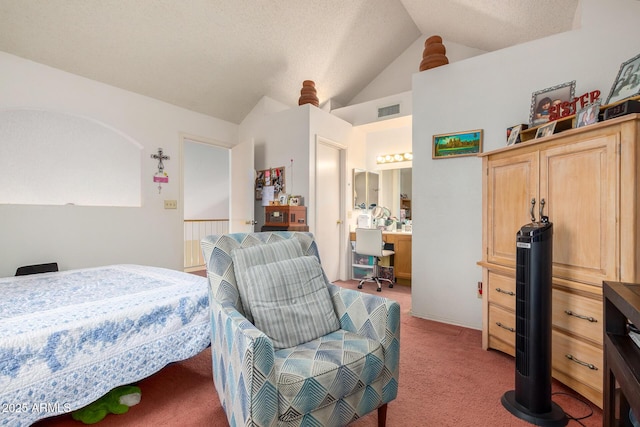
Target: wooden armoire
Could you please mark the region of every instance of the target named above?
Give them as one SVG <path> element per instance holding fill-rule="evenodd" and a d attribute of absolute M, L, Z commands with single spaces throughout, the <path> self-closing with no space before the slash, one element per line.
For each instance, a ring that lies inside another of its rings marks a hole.
<path fill-rule="evenodd" d="M 541 201 L 545 200 L 543 213 L 554 224 L 553 247 L 552 336 L 552 375 L 599 406 L 603 405 L 603 281 L 639 282 L 640 276 L 640 251 L 638 247 L 640 228 L 639 204 L 640 198 L 640 115 L 632 114 L 580 128 L 567 130 L 557 134 L 481 154 L 483 165 L 483 259 L 478 263 L 483 269 L 483 347 L 515 355 L 515 276 L 516 232 L 524 225 L 531 222 L 531 212 L 539 221 Z"/>

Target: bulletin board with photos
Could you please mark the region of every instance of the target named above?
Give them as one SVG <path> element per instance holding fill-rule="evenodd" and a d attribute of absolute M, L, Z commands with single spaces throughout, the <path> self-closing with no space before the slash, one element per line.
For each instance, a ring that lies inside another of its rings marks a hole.
<path fill-rule="evenodd" d="M 255 181 L 255 200 L 262 200 L 265 189 L 273 190 L 273 193 L 271 199 L 276 198 L 281 192 L 285 192 L 285 168 L 283 165 L 282 167 L 260 170 L 257 171 Z"/>

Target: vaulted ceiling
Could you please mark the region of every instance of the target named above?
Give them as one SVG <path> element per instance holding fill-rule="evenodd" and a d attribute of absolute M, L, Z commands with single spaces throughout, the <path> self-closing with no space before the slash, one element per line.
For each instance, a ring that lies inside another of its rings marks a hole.
<path fill-rule="evenodd" d="M 486 51 L 492 51 L 572 29 L 579 0 L 216 0 L 0 0 L 0 50 L 98 81 L 239 124 L 262 97 L 266 96 L 291 106 L 297 105 L 302 80 L 315 80 L 321 102 L 331 99 L 345 106 L 418 38 L 437 34 L 449 41 Z"/>

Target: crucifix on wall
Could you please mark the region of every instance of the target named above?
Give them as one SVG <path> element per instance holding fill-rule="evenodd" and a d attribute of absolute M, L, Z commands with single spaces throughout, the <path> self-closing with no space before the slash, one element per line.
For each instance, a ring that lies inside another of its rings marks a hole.
<path fill-rule="evenodd" d="M 153 159 L 158 160 L 158 171 L 154 175 L 153 181 L 158 183 L 158 189 L 160 194 L 161 190 L 161 183 L 168 183 L 168 176 L 166 172 L 164 172 L 164 167 L 163 160 L 170 160 L 169 156 L 163 154 L 163 148 L 158 148 L 157 154 L 152 154 L 151 157 Z"/>

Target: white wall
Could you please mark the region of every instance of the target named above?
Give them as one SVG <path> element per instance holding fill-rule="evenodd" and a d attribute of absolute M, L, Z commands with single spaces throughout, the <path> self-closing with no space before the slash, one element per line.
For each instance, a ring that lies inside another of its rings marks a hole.
<path fill-rule="evenodd" d="M 182 222 L 180 136 L 187 133 L 234 146 L 237 142 L 238 125 L 170 105 L 166 103 L 119 89 L 8 54 L 0 52 L 0 108 L 30 107 L 65 112 L 91 118 L 108 125 L 142 144 L 142 206 L 137 208 L 62 206 L 0 205 L 0 277 L 13 275 L 19 265 L 57 261 L 62 269 L 80 268 L 115 263 L 135 263 L 182 269 Z M 161 146 L 172 159 L 164 162 L 170 181 L 164 184 L 161 195 L 152 180 L 158 162 L 149 157 Z M 179 210 L 163 210 L 163 199 L 179 199 Z"/>
<path fill-rule="evenodd" d="M 263 101 L 257 105 L 257 113 L 252 111 L 250 120 L 246 120 L 240 125 L 242 138 L 254 138 L 254 166 L 256 170 L 261 170 L 285 166 L 285 189 L 287 194 L 296 195 L 303 195 L 307 204 L 309 193 L 308 163 L 309 153 L 309 106 L 300 106 L 284 110 L 262 109 Z M 255 218 L 257 222 L 254 230 L 259 231 L 264 223 L 265 216 L 263 207 L 260 200 L 255 200 Z"/>
<path fill-rule="evenodd" d="M 229 209 L 230 168 L 229 149 L 192 141 L 185 140 L 183 153 L 184 159 L 184 194 L 184 218 L 193 220 L 216 219 L 229 219 Z"/>
<path fill-rule="evenodd" d="M 505 146 L 505 129 L 511 125 L 528 122 L 531 92 L 576 79 L 576 95 L 597 89 L 606 97 L 622 62 L 638 54 L 640 2 L 629 0 L 582 0 L 582 29 L 565 33 L 457 62 L 413 75 L 413 150 L 414 156 L 413 181 L 416 186 L 412 198 L 414 223 L 413 242 L 412 311 L 417 316 L 475 328 L 482 328 L 481 300 L 476 297 L 476 283 L 481 280 L 481 268 L 475 264 L 481 259 L 481 159 L 472 157 L 431 160 L 431 139 L 433 134 L 479 129 L 484 129 L 484 152 Z"/>
<path fill-rule="evenodd" d="M 315 232 L 316 210 L 316 185 L 323 185 L 315 182 L 315 145 L 318 136 L 347 147 L 346 159 L 343 172 L 345 176 L 346 188 L 344 195 L 344 207 L 351 207 L 351 171 L 353 167 L 363 167 L 365 161 L 364 148 L 364 134 L 354 129 L 351 124 L 325 111 L 308 104 L 287 109 L 280 104 L 264 97 L 240 125 L 240 139 L 254 139 L 255 153 L 255 166 L 257 170 L 285 166 L 285 184 L 287 193 L 293 195 L 302 195 L 307 209 L 307 220 L 311 233 Z M 264 222 L 264 208 L 259 201 L 255 201 L 256 230 L 260 230 Z M 349 236 L 345 236 L 343 244 L 346 252 Z M 343 278 L 348 277 L 346 266 L 341 273 Z"/>
<path fill-rule="evenodd" d="M 411 44 L 408 48 L 357 95 L 348 104 L 353 105 L 369 101 L 372 101 L 389 96 L 412 90 L 412 77 L 413 73 L 418 72 L 420 64 L 423 58 L 424 44 L 426 39 L 432 35 L 422 35 Z M 481 50 L 461 45 L 444 39 L 443 43 L 446 49 L 446 56 L 450 63 L 485 53 Z"/>
<path fill-rule="evenodd" d="M 412 132 L 411 121 L 408 121 L 407 125 L 395 128 L 382 130 L 375 132 L 367 132 L 366 141 L 367 152 L 366 156 L 367 162 L 366 170 L 385 170 L 412 167 L 412 161 L 393 163 L 377 164 L 377 157 L 381 155 L 412 152 Z"/>

